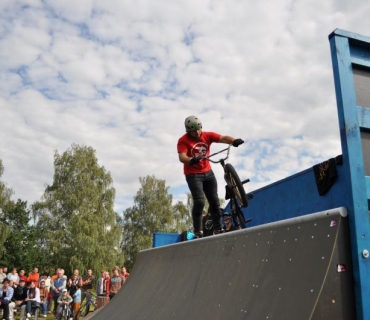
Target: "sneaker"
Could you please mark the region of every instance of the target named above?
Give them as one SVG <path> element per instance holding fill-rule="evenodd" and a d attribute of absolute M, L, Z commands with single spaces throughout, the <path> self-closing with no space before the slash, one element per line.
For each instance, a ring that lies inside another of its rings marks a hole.
<path fill-rule="evenodd" d="M 27 313 L 26 317 L 28 318 L 32 318 L 31 317 L 30 313 Z"/>
<path fill-rule="evenodd" d="M 203 237 L 203 232 L 201 231 L 197 231 L 193 233 L 195 234 L 194 239 L 199 239 Z"/>
<path fill-rule="evenodd" d="M 45 318 L 48 316 L 45 314 L 41 315 Z"/>

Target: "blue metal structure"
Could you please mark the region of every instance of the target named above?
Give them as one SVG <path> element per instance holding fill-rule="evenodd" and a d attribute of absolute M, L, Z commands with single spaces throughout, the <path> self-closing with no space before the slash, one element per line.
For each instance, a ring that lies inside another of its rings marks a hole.
<path fill-rule="evenodd" d="M 370 246 L 370 230 L 369 207 L 368 202 L 370 198 L 370 174 L 369 166 L 370 158 L 370 151 L 368 143 L 370 134 L 370 38 L 337 29 L 329 36 L 332 58 L 337 102 L 341 141 L 344 163 L 349 163 L 345 167 L 343 174 L 347 191 L 344 201 L 349 213 L 350 232 L 353 266 L 356 306 L 356 319 L 370 319 L 370 260 L 369 256 Z"/>

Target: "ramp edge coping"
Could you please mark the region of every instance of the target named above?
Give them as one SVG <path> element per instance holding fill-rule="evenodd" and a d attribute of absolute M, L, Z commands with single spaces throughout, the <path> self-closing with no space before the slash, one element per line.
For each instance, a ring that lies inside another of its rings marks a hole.
<path fill-rule="evenodd" d="M 232 237 L 237 234 L 254 232 L 262 230 L 269 229 L 276 227 L 290 226 L 294 224 L 303 223 L 316 220 L 324 219 L 330 216 L 336 216 L 347 217 L 347 209 L 344 207 L 339 207 L 337 208 L 331 209 L 309 214 L 297 217 L 282 220 L 269 223 L 244 229 L 207 237 L 201 238 L 203 239 L 198 239 L 181 242 L 165 245 L 159 247 L 144 249 L 139 252 L 142 252 L 156 250 L 160 250 L 169 246 L 187 245 L 199 243 L 199 241 L 213 241 L 217 239 Z"/>

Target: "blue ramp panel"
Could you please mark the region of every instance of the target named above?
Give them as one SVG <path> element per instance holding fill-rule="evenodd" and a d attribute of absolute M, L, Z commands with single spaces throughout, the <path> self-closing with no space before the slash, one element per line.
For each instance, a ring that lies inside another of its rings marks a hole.
<path fill-rule="evenodd" d="M 342 189 L 346 191 L 341 203 L 348 211 L 351 239 L 351 245 L 353 261 L 353 273 L 355 281 L 356 315 L 358 320 L 370 319 L 370 263 L 369 259 L 370 243 L 369 197 L 370 191 L 370 86 L 370 38 L 337 29 L 329 36 L 331 49 L 338 111 L 338 115 L 343 155 L 344 169 L 342 175 L 343 182 Z"/>
<path fill-rule="evenodd" d="M 272 319 L 276 320 L 299 319 L 355 319 L 351 258 L 348 231 L 348 221 L 345 209 L 339 208 L 318 213 L 206 238 L 141 251 L 130 276 L 120 292 L 109 304 L 92 317 L 93 320 L 114 319 L 136 320 L 191 319 L 195 320 L 222 319 Z"/>

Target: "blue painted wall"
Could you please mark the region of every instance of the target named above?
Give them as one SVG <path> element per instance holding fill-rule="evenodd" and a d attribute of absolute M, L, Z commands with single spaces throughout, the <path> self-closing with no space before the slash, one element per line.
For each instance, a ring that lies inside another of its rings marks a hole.
<path fill-rule="evenodd" d="M 248 218 L 252 218 L 252 222 L 248 223 L 248 227 L 295 217 L 335 208 L 342 206 L 347 207 L 349 194 L 347 184 L 343 172 L 345 169 L 345 164 L 336 166 L 338 175 L 334 184 L 328 192 L 324 195 L 320 196 L 317 190 L 314 173 L 312 168 L 308 169 L 277 182 L 257 190 L 251 192 L 255 197 L 249 201 L 249 206 L 243 209 L 244 215 Z"/>

